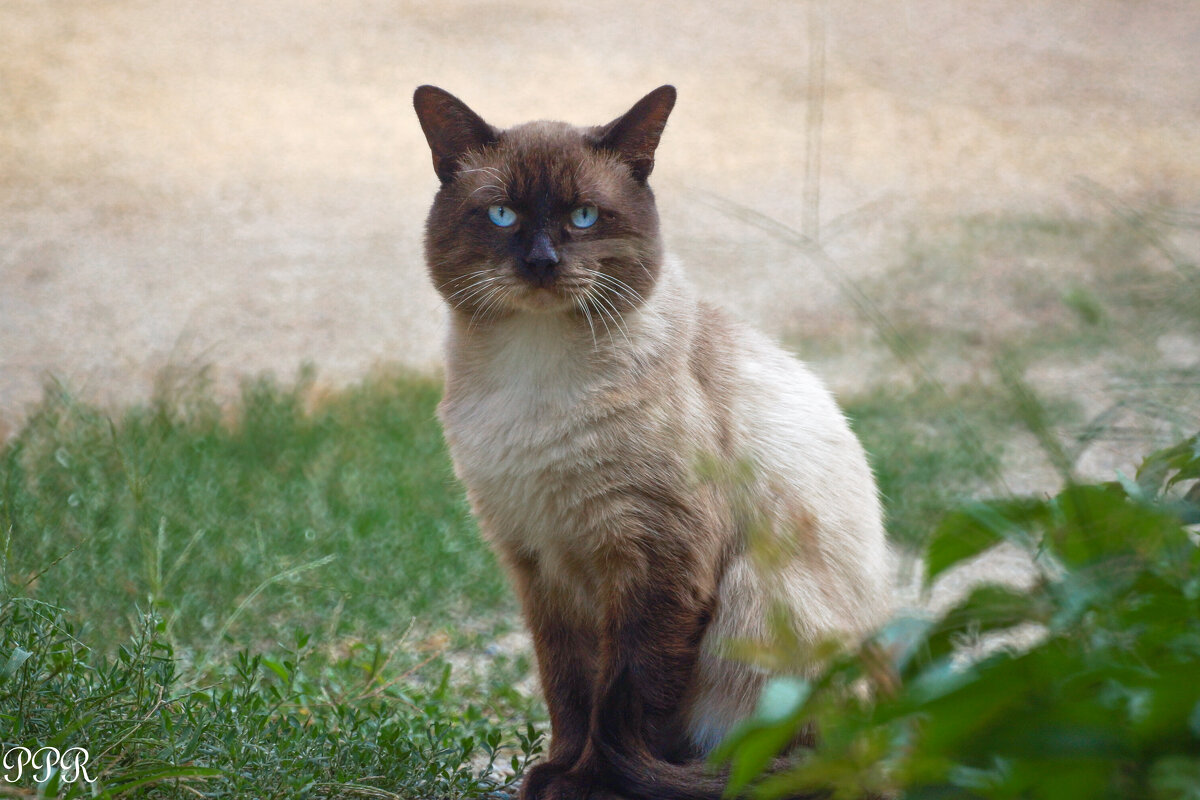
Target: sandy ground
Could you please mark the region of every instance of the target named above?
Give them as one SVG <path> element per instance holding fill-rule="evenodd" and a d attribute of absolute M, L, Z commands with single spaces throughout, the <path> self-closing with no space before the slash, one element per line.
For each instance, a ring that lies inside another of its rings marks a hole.
<path fill-rule="evenodd" d="M 551 116 L 586 125 L 609 120 L 661 82 L 676 83 L 681 97 L 660 151 L 655 181 L 670 245 L 685 258 L 700 289 L 774 332 L 799 315 L 835 318 L 846 303 L 826 276 L 792 251 L 702 201 L 711 192 L 798 225 L 802 214 L 811 9 L 808 4 L 761 0 L 733 3 L 618 2 L 601 6 L 481 0 L 255 0 L 72 0 L 0 0 L 0 419 L 12 426 L 51 375 L 62 377 L 93 399 L 118 403 L 145 396 L 162 366 L 212 363 L 222 384 L 265 369 L 287 376 L 308 360 L 332 383 L 352 380 L 380 361 L 436 369 L 443 322 L 421 266 L 420 239 L 425 212 L 436 183 L 410 104 L 411 89 L 425 81 L 449 88 L 498 125 Z M 1083 175 L 1125 197 L 1160 197 L 1184 205 L 1200 200 L 1200 9 L 1194 0 L 866 0 L 828 4 L 820 211 L 828 249 L 850 276 L 868 281 L 908 226 L 924 217 L 996 210 L 1070 211 L 1083 201 L 1071 182 Z"/>

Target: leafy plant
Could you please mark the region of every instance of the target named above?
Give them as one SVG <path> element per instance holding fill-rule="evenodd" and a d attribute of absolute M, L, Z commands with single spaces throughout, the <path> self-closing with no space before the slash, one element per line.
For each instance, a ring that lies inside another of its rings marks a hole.
<path fill-rule="evenodd" d="M 907 798 L 1146 798 L 1178 800 L 1200 797 L 1200 550 L 1186 525 L 1200 518 L 1198 490 L 1181 490 L 1200 477 L 1200 435 L 1147 457 L 1135 477 L 1097 485 L 1070 485 L 1054 497 L 975 502 L 949 515 L 928 543 L 927 582 L 1003 541 L 1027 549 L 1037 570 L 1034 584 L 1028 589 L 980 585 L 941 617 L 906 616 L 895 620 L 855 652 L 836 658 L 818 679 L 779 678 L 767 689 L 763 712 L 734 732 L 716 757 L 731 764 L 731 792 L 747 790 L 755 797 L 783 797 L 806 791 L 830 790 L 834 797 L 895 796 Z M 802 725 L 815 724 L 821 740 L 789 769 L 762 777 L 766 767 Z"/>
<path fill-rule="evenodd" d="M 484 692 L 452 683 L 450 666 L 436 659 L 400 671 L 376 648 L 355 652 L 340 661 L 323 663 L 307 634 L 298 634 L 292 647 L 269 656 L 238 650 L 226 664 L 203 675 L 190 674 L 165 638 L 163 619 L 148 613 L 131 639 L 110 658 L 90 650 L 61 610 L 35 601 L 11 599 L 0 604 L 0 741 L 4 750 L 81 747 L 89 753 L 87 770 L 94 782 L 63 782 L 61 774 L 27 770 L 20 781 L 0 783 L 0 795 L 26 787 L 48 797 L 114 797 L 315 798 L 319 797 L 442 798 L 485 797 L 509 786 L 541 748 L 541 737 L 531 725 L 514 721 L 529 714 L 528 703 L 511 691 Z"/>

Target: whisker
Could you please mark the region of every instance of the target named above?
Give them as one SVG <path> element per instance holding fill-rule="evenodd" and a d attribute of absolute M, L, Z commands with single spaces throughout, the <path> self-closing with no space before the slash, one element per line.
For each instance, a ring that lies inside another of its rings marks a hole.
<path fill-rule="evenodd" d="M 587 302 L 583 297 L 575 296 L 575 303 L 583 315 L 588 325 L 593 343 L 593 349 L 598 348 L 595 332 L 587 306 Z"/>
<path fill-rule="evenodd" d="M 452 301 L 457 300 L 457 305 L 460 306 L 473 300 L 493 288 L 495 281 L 488 282 L 483 282 L 467 287 L 463 291 L 467 291 L 467 295 L 458 300 L 457 297 L 458 293 L 447 300 Z"/>
<path fill-rule="evenodd" d="M 477 321 L 486 320 L 487 310 L 493 301 L 499 293 L 499 289 L 492 287 L 488 287 L 488 293 L 483 303 L 478 306 L 472 316 L 468 326 L 468 334 L 474 328 Z"/>
<path fill-rule="evenodd" d="M 636 300 L 636 303 L 630 303 L 634 305 L 644 302 L 644 298 L 632 287 L 614 276 L 595 270 L 590 270 L 593 277 L 598 281 L 602 282 L 614 290 L 622 299 L 630 301 Z"/>
<path fill-rule="evenodd" d="M 654 278 L 653 276 L 643 262 L 639 259 L 634 259 L 634 260 L 646 275 L 652 285 L 654 282 Z"/>
<path fill-rule="evenodd" d="M 491 292 L 496 291 L 496 287 L 479 287 L 477 291 L 466 297 L 461 299 L 454 307 L 461 309 L 481 297 L 486 300 L 490 296 Z M 475 303 L 476 307 L 481 304 Z"/>
<path fill-rule="evenodd" d="M 468 194 L 468 197 L 473 196 L 480 191 L 486 189 L 491 189 L 496 191 L 500 195 L 504 195 L 506 194 L 504 189 L 498 185 L 488 183 L 490 184 L 484 184 L 478 187 Z"/>
<path fill-rule="evenodd" d="M 489 275 L 485 273 L 479 273 L 464 277 L 473 280 L 464 287 L 460 287 L 459 291 L 490 281 L 495 280 L 499 277 L 494 275 Z M 450 282 L 452 284 L 461 282 L 461 280 L 456 279 Z"/>
<path fill-rule="evenodd" d="M 481 315 L 484 320 L 490 319 L 493 311 L 499 311 L 502 305 L 503 295 L 502 287 L 491 287 L 491 292 L 485 300 L 482 306 Z"/>
<path fill-rule="evenodd" d="M 483 172 L 493 176 L 498 180 L 503 181 L 505 176 L 499 169 L 492 167 L 479 167 L 460 170 L 460 174 L 467 174 L 479 172 Z"/>
<path fill-rule="evenodd" d="M 594 307 L 599 313 L 599 318 L 604 327 L 609 340 L 611 341 L 613 336 L 612 331 L 608 323 L 608 317 L 603 308 L 598 304 Z M 592 300 L 599 300 L 599 298 L 589 292 L 588 298 Z"/>
<path fill-rule="evenodd" d="M 501 280 L 500 276 L 492 276 L 480 280 L 458 290 L 446 298 L 448 302 L 452 302 L 455 298 L 464 293 L 490 286 L 496 282 Z"/>
<path fill-rule="evenodd" d="M 460 203 L 458 207 L 460 212 L 464 208 L 475 194 L 485 189 L 491 189 L 494 193 L 492 197 L 496 202 L 503 203 L 508 202 L 508 192 L 501 186 L 489 183 L 480 186 L 470 192 Z"/>
<path fill-rule="evenodd" d="M 583 267 L 584 271 L 591 276 L 595 278 L 604 280 L 629 290 L 634 291 L 630 285 L 615 276 L 598 269 Z"/>
<path fill-rule="evenodd" d="M 625 329 L 620 319 L 620 315 L 613 302 L 602 294 L 591 295 L 599 302 L 598 310 L 601 312 L 602 320 L 606 317 L 610 318 L 617 329 L 626 341 L 627 345 L 631 346 L 631 342 Z M 611 339 L 611 330 L 609 333 Z"/>
<path fill-rule="evenodd" d="M 630 285 L 617 277 L 606 273 L 602 273 L 610 280 L 615 282 L 628 291 L 639 300 L 643 300 L 643 296 Z M 649 275 L 649 272 L 642 265 L 642 269 Z"/>
<path fill-rule="evenodd" d="M 455 283 L 490 273 L 492 269 L 488 268 L 461 275 L 451 279 L 449 283 Z"/>
<path fill-rule="evenodd" d="M 642 296 L 634 289 L 624 282 L 614 276 L 595 270 L 584 268 L 593 278 L 594 282 L 593 286 L 599 290 L 596 294 L 601 295 L 608 301 L 614 312 L 619 314 L 618 310 L 607 294 L 612 294 L 631 307 L 635 307 L 644 302 Z"/>

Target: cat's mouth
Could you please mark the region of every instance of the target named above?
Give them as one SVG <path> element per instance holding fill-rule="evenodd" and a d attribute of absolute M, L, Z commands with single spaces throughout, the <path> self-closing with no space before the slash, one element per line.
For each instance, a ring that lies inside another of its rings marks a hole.
<path fill-rule="evenodd" d="M 574 305 L 573 295 L 556 284 L 543 287 L 530 284 L 523 284 L 513 292 L 513 302 L 520 310 L 526 310 L 544 312 L 564 310 Z"/>
<path fill-rule="evenodd" d="M 447 300 L 451 305 L 475 318 L 490 318 L 515 313 L 579 313 L 602 322 L 613 321 L 626 309 L 640 304 L 641 296 L 626 284 L 597 270 L 585 268 L 581 271 L 562 272 L 549 281 L 535 281 L 513 272 L 473 274 L 469 282 L 452 282 Z"/>
<path fill-rule="evenodd" d="M 582 277 L 560 276 L 549 282 L 535 282 L 514 274 L 476 273 L 443 286 L 446 301 L 457 310 L 479 318 L 502 316 L 508 313 L 532 312 L 543 313 L 569 310 L 578 307 L 593 289 L 592 281 Z"/>
<path fill-rule="evenodd" d="M 580 278 L 561 276 L 546 285 L 523 280 L 513 286 L 510 295 L 511 303 L 519 310 L 542 312 L 563 311 L 578 307 L 582 299 L 587 297 L 591 288 L 590 282 Z"/>

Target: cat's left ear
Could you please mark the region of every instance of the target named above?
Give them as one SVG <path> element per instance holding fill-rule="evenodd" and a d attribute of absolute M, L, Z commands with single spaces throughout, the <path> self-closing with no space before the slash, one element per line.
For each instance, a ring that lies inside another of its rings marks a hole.
<path fill-rule="evenodd" d="M 597 130 L 597 147 L 614 151 L 628 164 L 635 179 L 645 183 L 654 166 L 654 155 L 669 115 L 676 101 L 676 88 L 671 85 L 663 85 L 639 100 L 626 114 Z"/>
<path fill-rule="evenodd" d="M 479 150 L 496 141 L 498 132 L 455 96 L 437 87 L 423 84 L 415 90 L 413 102 L 420 124 L 431 149 L 435 172 L 443 183 L 450 181 L 457 172 L 462 157 L 468 152 Z"/>

